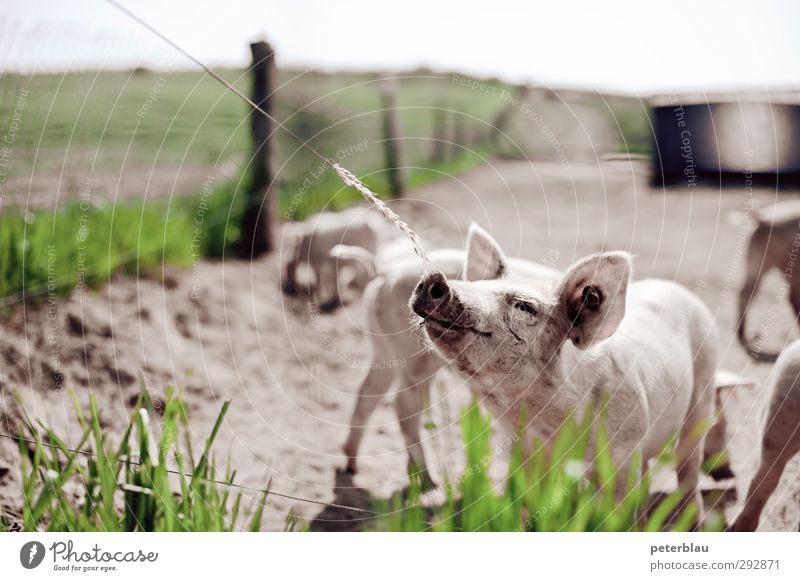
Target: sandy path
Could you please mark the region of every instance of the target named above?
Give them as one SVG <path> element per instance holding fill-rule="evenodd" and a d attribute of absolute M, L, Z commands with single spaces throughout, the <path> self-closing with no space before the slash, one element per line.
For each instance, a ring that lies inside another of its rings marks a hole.
<path fill-rule="evenodd" d="M 142 381 L 157 390 L 169 382 L 184 386 L 194 439 L 204 439 L 223 400 L 234 401 L 216 449 L 220 458 L 229 454 L 243 484 L 261 486 L 271 477 L 275 491 L 311 500 L 364 505 L 366 490 L 379 497 L 401 488 L 406 482 L 403 443 L 389 401 L 378 408 L 364 443 L 362 470 L 354 479 L 338 471 L 344 461 L 340 451 L 368 354 L 357 303 L 332 315 L 318 315 L 302 301 L 287 302 L 278 290 L 279 254 L 253 264 L 234 261 L 201 263 L 195 272 L 167 271 L 164 282 L 116 278 L 97 293 L 78 294 L 56 304 L 52 320 L 45 305 L 18 310 L 0 329 L 0 379 L 3 411 L 13 418 L 10 389 L 19 388 L 30 410 L 63 430 L 74 430 L 67 395 L 55 387 L 50 373 L 57 355 L 68 386 L 74 386 L 84 400 L 93 389 L 102 403 L 105 425 L 112 430 L 121 426 Z M 414 192 L 396 205 L 401 214 L 433 245 L 461 246 L 470 220 L 475 220 L 495 234 L 508 253 L 565 267 L 575 258 L 598 249 L 627 249 L 637 254 L 636 277 L 652 275 L 673 278 L 697 290 L 717 316 L 722 329 L 725 368 L 763 379 L 769 366 L 751 364 L 733 338 L 734 300 L 739 281 L 741 230 L 726 219 L 727 211 L 740 208 L 744 198 L 738 191 L 673 191 L 666 195 L 648 189 L 643 168 L 620 162 L 567 166 L 554 162 L 499 162 Z M 469 395 L 458 381 L 448 376 L 438 381 L 432 400 L 437 401 L 426 443 L 433 462 L 453 475 L 461 463 L 455 421 Z M 734 467 L 742 497 L 755 461 L 754 394 L 741 394 L 731 405 Z M 280 530 L 290 508 L 321 528 L 342 528 L 360 515 L 271 495 L 265 525 Z M 795 530 L 797 525 L 800 488 L 796 458 L 767 508 L 764 530 Z M 15 447 L 0 442 L 0 493 L 5 504 L 19 504 L 16 488 L 17 461 Z M 779 342 L 791 332 L 785 317 L 779 317 L 769 340 Z"/>

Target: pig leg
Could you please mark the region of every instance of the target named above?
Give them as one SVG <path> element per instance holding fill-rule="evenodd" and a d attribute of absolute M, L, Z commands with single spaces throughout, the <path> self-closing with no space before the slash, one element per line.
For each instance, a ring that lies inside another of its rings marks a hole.
<path fill-rule="evenodd" d="M 291 256 L 286 265 L 283 286 L 283 291 L 289 296 L 295 296 L 299 291 L 297 279 L 297 268 L 300 263 L 302 258 L 301 253 L 301 248 L 302 240 L 297 240 L 291 250 Z"/>
<path fill-rule="evenodd" d="M 615 496 L 618 502 L 624 502 L 627 498 L 627 494 L 628 488 L 639 484 L 644 474 L 646 463 L 641 457 L 641 450 L 639 446 L 625 446 L 615 447 L 612 451 L 612 457 L 616 471 Z M 640 463 L 638 473 L 631 475 L 631 469 L 635 457 L 638 457 Z M 634 478 L 633 482 L 629 481 L 630 476 Z"/>
<path fill-rule="evenodd" d="M 297 287 L 296 276 L 297 263 L 296 260 L 292 259 L 286 265 L 282 287 L 284 293 L 288 296 L 292 296 L 296 295 L 298 291 Z"/>
<path fill-rule="evenodd" d="M 424 410 L 424 402 L 429 392 L 430 376 L 415 385 L 404 386 L 399 389 L 395 401 L 395 408 L 406 445 L 409 458 L 409 474 L 416 474 L 420 476 L 423 488 L 433 488 L 434 484 L 429 472 L 421 440 L 421 421 Z"/>
<path fill-rule="evenodd" d="M 759 468 L 748 490 L 744 508 L 732 527 L 732 531 L 743 532 L 755 531 L 758 527 L 760 516 L 770 496 L 777 486 L 786 464 L 800 449 L 800 438 L 796 432 L 793 438 L 787 439 L 782 422 L 773 420 L 767 428 L 762 445 L 762 457 Z"/>
<path fill-rule="evenodd" d="M 698 521 L 703 522 L 703 503 L 702 496 L 698 485 L 700 472 L 702 467 L 702 452 L 703 448 L 698 437 L 698 432 L 702 430 L 702 424 L 693 423 L 693 428 L 685 428 L 681 433 L 677 450 L 677 475 L 679 484 L 684 492 L 684 507 L 692 501 L 698 506 Z"/>
<path fill-rule="evenodd" d="M 757 529 L 761 514 L 770 496 L 777 486 L 787 461 L 791 458 L 792 454 L 781 454 L 779 450 L 768 450 L 765 445 L 762 449 L 763 458 L 758 470 L 749 488 L 744 508 L 733 525 L 732 530 L 739 532 L 751 532 Z"/>
<path fill-rule="evenodd" d="M 330 312 L 336 309 L 340 305 L 339 284 L 339 272 L 336 260 L 327 256 L 320 259 L 319 266 L 319 295 L 318 299 L 321 311 Z"/>
<path fill-rule="evenodd" d="M 773 266 L 767 261 L 766 250 L 766 244 L 760 231 L 756 231 L 751 238 L 746 259 L 746 278 L 739 295 L 739 318 L 737 334 L 741 344 L 749 349 L 749 345 L 746 338 L 746 316 L 750 303 L 754 298 L 760 285 L 764 272 Z"/>
<path fill-rule="evenodd" d="M 356 406 L 352 415 L 350 432 L 343 449 L 347 457 L 347 469 L 353 473 L 357 473 L 357 461 L 358 451 L 369 418 L 395 381 L 395 370 L 377 364 L 385 359 L 380 355 L 385 352 L 383 341 L 379 336 L 373 334 L 373 363 L 359 390 Z"/>
<path fill-rule="evenodd" d="M 714 378 L 717 360 L 717 336 L 699 334 L 695 337 L 700 343 L 695 351 L 694 362 L 693 392 L 688 413 L 683 423 L 676 448 L 678 481 L 684 492 L 685 503 L 694 502 L 698 509 L 698 524 L 704 521 L 704 508 L 702 495 L 698 485 L 704 456 L 706 434 L 714 420 L 715 394 Z M 700 328 L 708 328 L 705 324 Z"/>
<path fill-rule="evenodd" d="M 309 281 L 309 292 L 314 302 L 321 308 L 322 292 L 325 274 L 323 271 L 323 263 L 315 257 L 312 257 L 308 263 L 310 274 L 313 274 Z"/>

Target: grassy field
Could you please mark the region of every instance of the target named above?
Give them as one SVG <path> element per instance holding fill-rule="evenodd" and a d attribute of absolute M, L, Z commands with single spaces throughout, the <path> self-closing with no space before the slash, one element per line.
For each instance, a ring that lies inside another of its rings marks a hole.
<path fill-rule="evenodd" d="M 200 458 L 196 460 L 188 437 L 182 442 L 188 416 L 180 396 L 168 388 L 164 403 L 156 406 L 144 390 L 139 397 L 119 443 L 113 445 L 102 431 L 100 413 L 93 396 L 86 414 L 73 394 L 75 412 L 84 432 L 77 445 L 70 446 L 49 427 L 26 416 L 20 431 L 19 449 L 22 462 L 22 528 L 26 531 L 174 532 L 260 530 L 264 509 L 269 500 L 269 483 L 248 503 L 235 483 L 236 472 L 229 466 L 220 474 L 211 451 L 230 404 L 225 401 L 206 441 Z M 376 516 L 370 524 L 372 529 L 394 531 L 651 531 L 692 529 L 698 510 L 692 504 L 678 511 L 682 493 L 678 490 L 650 506 L 650 469 L 639 479 L 641 459 L 634 458 L 628 471 L 620 471 L 613 465 L 602 419 L 593 427 L 593 414 L 587 413 L 580 423 L 568 417 L 550 450 L 537 441 L 530 455 L 524 455 L 518 438 L 510 459 L 505 489 L 498 493 L 487 468 L 494 455 L 490 444 L 491 420 L 475 404 L 463 412 L 461 424 L 468 468 L 456 480 L 443 484 L 447 499 L 441 506 L 422 506 L 420 481 L 412 474 L 410 488 L 387 501 L 373 500 Z M 595 468 L 587 478 L 584 471 L 590 434 L 595 434 L 597 451 L 592 459 Z M 286 530 L 294 530 L 297 524 L 292 510 L 286 516 Z M 9 528 L 12 521 L 0 512 L 0 532 Z M 707 520 L 710 530 L 721 528 L 720 518 Z M 669 461 L 670 447 L 666 447 L 659 462 Z M 157 429 L 150 418 L 159 419 Z"/>
<path fill-rule="evenodd" d="M 71 447 L 49 428 L 27 417 L 21 430 L 20 451 L 23 469 L 22 482 L 23 509 L 22 523 L 25 530 L 122 532 L 127 531 L 191 532 L 204 531 L 260 530 L 267 491 L 262 492 L 257 503 L 249 509 L 246 522 L 239 520 L 243 493 L 231 490 L 236 472 L 219 473 L 210 451 L 231 402 L 224 403 L 199 458 L 195 459 L 188 437 L 185 444 L 181 443 L 186 421 L 186 410 L 179 396 L 169 388 L 163 407 L 157 408 L 144 391 L 137 401 L 128 426 L 118 444 L 112 444 L 100 425 L 100 413 L 93 396 L 88 413 L 84 413 L 73 394 L 76 414 L 84 433 L 77 446 Z M 72 496 L 71 485 L 76 485 L 83 493 L 77 502 Z M 156 434 L 150 420 L 164 417 Z M 0 517 L 0 529 L 8 524 L 8 518 Z"/>
<path fill-rule="evenodd" d="M 177 197 L 165 198 L 148 191 L 148 174 L 161 167 L 236 165 L 246 177 L 250 160 L 249 118 L 246 105 L 211 79 L 196 73 L 121 72 L 34 76 L 5 76 L 1 84 L 3 132 L 14 140 L 7 165 L 3 167 L 4 193 L 10 195 L 13 185 L 33 187 L 41 177 L 62 176 L 52 197 L 61 201 L 56 208 L 26 212 L 6 207 L 0 219 L 0 297 L 14 305 L 24 293 L 35 295 L 45 291 L 67 292 L 81 282 L 95 286 L 120 269 L 133 274 L 155 273 L 162 261 L 186 267 L 199 256 L 221 256 L 238 236 L 238 220 L 246 204 L 247 178 L 234 178 L 225 183 L 215 183 L 203 197 L 202 174 Z M 386 192 L 381 93 L 374 75 L 328 75 L 281 72 L 276 114 L 294 134 L 364 177 L 374 191 Z M 397 95 L 407 182 L 410 188 L 478 164 L 486 151 L 481 142 L 489 130 L 468 115 L 490 120 L 502 103 L 496 100 L 478 99 L 441 78 L 409 76 L 398 83 Z M 359 193 L 347 189 L 294 139 L 281 132 L 277 135 L 279 215 L 285 219 L 302 219 L 323 208 L 340 209 L 359 199 Z M 463 111 L 467 133 L 462 135 L 477 151 L 452 150 L 432 164 L 425 141 L 434 133 L 432 106 Z M 116 192 L 92 190 L 88 197 L 84 192 L 98 174 L 122 174 L 125 167 L 141 168 L 142 194 L 119 200 Z M 243 71 L 222 71 L 228 79 L 247 92 L 249 80 Z M 195 231 L 196 219 L 203 213 L 199 233 Z"/>
<path fill-rule="evenodd" d="M 250 155 L 248 107 L 214 80 L 202 73 L 133 71 L 30 76 L 6 75 L 0 80 L 0 130 L 7 135 L 13 114 L 19 113 L 20 127 L 14 132 L 11 163 L 5 169 L 8 178 L 34 178 L 47 173 L 89 175 L 93 172 L 118 171 L 124 166 L 195 165 L 218 165 L 228 161 L 247 167 Z M 333 159 L 347 160 L 351 170 L 363 175 L 384 168 L 381 85 L 378 75 L 280 71 L 276 93 L 276 115 L 293 133 Z M 487 81 L 484 89 L 469 88 L 453 80 L 459 76 L 422 71 L 402 75 L 395 81 L 403 160 L 408 166 L 429 168 L 435 157 L 433 137 L 457 141 L 468 148 L 484 143 L 499 112 L 507 105 L 507 94 L 515 95 L 518 89 L 496 80 Z M 646 111 L 637 100 L 590 97 L 595 107 L 622 135 L 618 149 L 645 153 L 650 142 Z M 282 198 L 290 197 L 291 186 L 301 183 L 319 162 L 286 133 L 278 132 L 278 164 Z M 245 70 L 221 70 L 222 76 L 248 94 L 250 79 Z M 546 99 L 536 101 L 533 107 L 544 117 L 552 106 Z M 444 132 L 435 128 L 437 117 L 445 124 Z M 202 182 L 180 194 L 199 191 Z"/>
<path fill-rule="evenodd" d="M 619 151 L 636 155 L 650 156 L 652 151 L 652 131 L 646 103 L 637 99 L 630 98 L 608 97 L 598 104 L 598 108 L 601 113 L 610 116 L 613 124 L 619 133 L 620 145 Z"/>
<path fill-rule="evenodd" d="M 0 312 L 8 311 L 21 301 L 67 294 L 77 287 L 95 288 L 120 271 L 130 275 L 159 277 L 162 263 L 188 268 L 198 258 L 223 256 L 239 236 L 238 221 L 227 222 L 229 213 L 237 214 L 237 206 L 244 198 L 234 196 L 235 183 L 221 186 L 213 197 L 193 196 L 149 201 L 131 200 L 97 206 L 71 202 L 54 211 L 42 210 L 24 213 L 12 210 L 0 216 Z M 200 217 L 204 218 L 199 227 L 194 219 Z"/>
<path fill-rule="evenodd" d="M 120 169 L 123 165 L 194 164 L 212 165 L 228 161 L 246 165 L 250 155 L 248 107 L 209 76 L 192 72 L 163 73 L 142 71 L 68 74 L 27 77 L 6 75 L 0 83 L 0 117 L 5 127 L 24 91 L 21 128 L 14 136 L 13 162 L 8 169 L 9 177 L 34 175 L 83 167 L 85 172 Z M 330 157 L 348 157 L 354 171 L 362 173 L 383 167 L 382 101 L 379 80 L 372 74 L 325 74 L 281 71 L 276 92 L 276 115 L 291 131 Z M 499 98 L 462 88 L 443 76 L 410 74 L 397 81 L 397 103 L 406 163 L 411 166 L 429 162 L 430 144 L 413 143 L 433 136 L 434 107 L 450 108 L 463 118 L 463 134 L 467 145 L 480 142 L 489 129 L 482 121 L 490 122 L 503 104 Z M 278 163 L 281 181 L 291 183 L 318 163 L 286 133 L 278 133 Z M 250 79 L 245 71 L 223 70 L 224 77 L 248 94 Z M 364 142 L 368 144 L 353 155 L 347 150 Z"/>
<path fill-rule="evenodd" d="M 420 486 L 418 480 L 412 477 L 409 493 L 395 496 L 387 517 L 375 523 L 380 530 L 400 531 L 489 532 L 523 532 L 546 531 L 573 532 L 690 531 L 696 522 L 698 507 L 690 504 L 680 508 L 683 494 L 679 489 L 650 505 L 650 488 L 652 469 L 644 470 L 641 478 L 641 457 L 634 457 L 627 471 L 614 466 L 602 416 L 593 424 L 593 414 L 587 412 L 579 423 L 573 416 L 566 419 L 550 449 L 536 440 L 530 454 L 523 454 L 520 437 L 509 460 L 507 480 L 503 489 L 498 491 L 486 468 L 494 455 L 490 441 L 491 421 L 476 404 L 462 413 L 461 425 L 468 468 L 454 481 L 445 484 L 446 500 L 442 505 L 426 509 L 420 503 Z M 674 443 L 666 445 L 658 459 L 659 466 L 671 462 Z M 708 530 L 720 530 L 723 522 L 716 512 L 704 523 Z M 591 437 L 595 438 L 595 451 L 592 456 L 588 450 Z M 586 470 L 586 462 L 592 462 L 594 470 Z"/>
<path fill-rule="evenodd" d="M 0 130 L 7 145 L 0 169 L 0 307 L 47 292 L 68 292 L 78 284 L 97 285 L 119 270 L 135 274 L 154 274 L 163 262 L 186 267 L 199 257 L 224 255 L 238 237 L 238 220 L 245 207 L 251 154 L 248 107 L 207 75 L 191 72 L 131 71 L 32 76 L 6 75 L 0 80 Z M 493 79 L 476 88 L 457 83 L 458 76 L 421 71 L 394 79 L 400 149 L 407 187 L 412 188 L 470 168 L 503 151 L 516 155 L 554 155 L 547 139 L 526 140 L 527 135 L 539 135 L 517 104 L 516 122 L 508 143 L 491 141 L 492 125 L 517 89 Z M 280 71 L 274 113 L 294 135 L 357 174 L 376 192 L 387 193 L 382 84 L 376 75 Z M 277 134 L 278 208 L 282 220 L 301 220 L 321 209 L 341 209 L 360 199 L 360 194 L 346 187 L 296 140 L 280 129 Z M 602 121 L 625 136 L 618 148 L 639 151 L 643 147 L 647 116 L 629 103 L 612 107 L 597 101 Z M 562 105 L 543 100 L 533 108 L 552 125 L 565 116 Z M 221 74 L 247 93 L 250 79 L 245 71 L 225 70 Z M 208 179 L 218 168 L 238 167 L 225 182 Z M 45 200 L 43 209 L 21 210 L 33 198 Z"/>

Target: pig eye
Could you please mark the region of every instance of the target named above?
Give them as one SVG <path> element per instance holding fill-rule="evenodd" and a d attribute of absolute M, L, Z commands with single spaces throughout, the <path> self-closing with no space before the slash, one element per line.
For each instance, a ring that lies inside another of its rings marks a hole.
<path fill-rule="evenodd" d="M 517 309 L 524 312 L 529 315 L 534 316 L 536 315 L 536 311 L 534 307 L 529 303 L 522 301 L 517 301 L 514 306 Z"/>

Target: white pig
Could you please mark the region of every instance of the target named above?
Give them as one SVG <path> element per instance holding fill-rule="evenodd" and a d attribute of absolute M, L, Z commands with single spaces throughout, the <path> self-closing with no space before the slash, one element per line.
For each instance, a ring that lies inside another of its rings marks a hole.
<path fill-rule="evenodd" d="M 763 402 L 764 406 L 760 420 L 762 437 L 760 465 L 749 487 L 744 508 L 731 528 L 735 531 L 755 531 L 759 523 L 760 516 L 768 499 L 777 486 L 786 464 L 792 457 L 800 451 L 800 340 L 797 340 L 784 349 L 772 370 L 766 386 Z"/>
<path fill-rule="evenodd" d="M 607 397 L 606 422 L 613 460 L 622 469 L 638 451 L 645 462 L 657 455 L 669 437 L 678 432 L 678 478 L 687 500 L 694 501 L 702 512 L 702 499 L 697 485 L 703 457 L 705 433 L 714 416 L 714 378 L 718 363 L 718 334 L 712 315 L 699 298 L 673 281 L 647 280 L 630 283 L 631 259 L 624 251 L 593 254 L 572 265 L 553 288 L 515 272 L 493 238 L 474 225 L 468 235 L 465 280 L 450 280 L 446 273 L 434 270 L 422 276 L 409 305 L 418 316 L 432 345 L 478 392 L 495 417 L 513 425 L 525 407 L 529 421 L 526 434 L 550 440 L 570 412 L 583 410 Z"/>
<path fill-rule="evenodd" d="M 800 317 L 800 277 L 793 275 L 800 250 L 800 200 L 792 200 L 782 202 L 760 209 L 754 214 L 755 226 L 750 238 L 746 261 L 746 277 L 739 296 L 739 322 L 737 330 L 737 337 L 750 356 L 757 361 L 772 362 L 776 360 L 777 353 L 763 352 L 757 342 L 751 342 L 746 336 L 746 317 L 750 302 L 756 294 L 765 274 L 773 269 L 781 272 L 788 284 L 788 299 L 796 317 Z"/>
<path fill-rule="evenodd" d="M 371 254 L 375 253 L 379 242 L 380 218 L 373 212 L 362 207 L 357 207 L 341 212 L 327 212 L 314 215 L 303 222 L 292 225 L 290 235 L 295 239 L 285 264 L 282 287 L 285 293 L 291 295 L 298 291 L 297 271 L 299 266 L 306 265 L 311 274 L 308 284 L 311 294 L 318 303 L 325 306 L 333 306 L 339 302 L 339 273 L 342 266 L 349 265 L 360 270 L 361 266 L 358 262 L 340 261 L 331 256 L 331 250 L 337 245 L 347 245 L 361 248 Z"/>
<path fill-rule="evenodd" d="M 446 365 L 446 361 L 428 348 L 420 336 L 418 326 L 409 321 L 408 302 L 424 271 L 419 258 L 400 260 L 389 267 L 384 264 L 376 266 L 382 271 L 368 286 L 363 297 L 367 328 L 372 342 L 372 364 L 361 385 L 352 418 L 350 432 L 344 447 L 349 471 L 356 472 L 358 452 L 370 416 L 382 399 L 392 388 L 396 387 L 395 408 L 407 447 L 410 467 L 419 472 L 426 485 L 432 485 L 421 441 L 421 421 L 424 397 L 435 374 Z M 450 249 L 429 252 L 430 266 L 455 278 L 461 275 L 465 260 L 465 251 Z M 514 270 L 525 274 L 528 280 L 537 281 L 544 289 L 552 286 L 558 277 L 557 271 L 545 266 L 513 258 L 509 263 Z"/>

